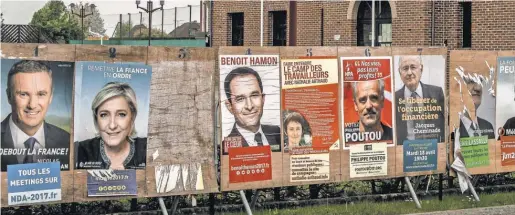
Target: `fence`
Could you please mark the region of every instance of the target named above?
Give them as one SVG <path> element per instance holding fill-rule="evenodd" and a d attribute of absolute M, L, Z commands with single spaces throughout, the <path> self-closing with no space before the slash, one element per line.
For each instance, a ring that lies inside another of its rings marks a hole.
<path fill-rule="evenodd" d="M 204 38 L 206 30 L 202 30 L 202 23 L 205 23 L 205 11 L 201 9 L 201 5 L 193 5 L 185 7 L 177 7 L 170 9 L 159 10 L 152 13 L 152 21 L 151 34 L 152 38 Z M 149 14 L 145 12 L 138 12 L 140 13 L 114 14 L 101 15 L 101 17 L 104 21 L 104 27 L 108 36 L 112 38 L 125 39 L 133 39 L 144 38 L 148 39 Z"/>
<path fill-rule="evenodd" d="M 38 27 L 30 25 L 3 24 L 1 26 L 1 42 L 6 43 L 57 43 L 56 40 L 50 38 L 41 31 Z"/>

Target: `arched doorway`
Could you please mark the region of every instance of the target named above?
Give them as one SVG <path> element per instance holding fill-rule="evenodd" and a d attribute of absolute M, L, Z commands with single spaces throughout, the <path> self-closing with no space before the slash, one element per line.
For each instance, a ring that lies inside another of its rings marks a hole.
<path fill-rule="evenodd" d="M 388 1 L 375 1 L 375 10 L 376 14 L 375 25 L 376 25 L 375 46 L 391 46 L 392 30 L 392 16 L 391 9 L 390 5 Z M 357 46 L 372 46 L 372 1 L 360 1 L 358 10 L 357 19 Z"/>

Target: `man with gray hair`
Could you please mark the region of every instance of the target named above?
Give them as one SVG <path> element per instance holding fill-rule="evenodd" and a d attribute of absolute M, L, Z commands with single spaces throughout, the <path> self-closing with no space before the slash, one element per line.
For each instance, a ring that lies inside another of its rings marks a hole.
<path fill-rule="evenodd" d="M 352 84 L 354 107 L 359 116 L 359 122 L 346 126 L 345 133 L 346 141 L 355 142 L 382 140 L 392 140 L 393 135 L 392 128 L 386 125 L 381 122 L 381 113 L 384 106 L 384 98 L 385 100 L 384 91 L 385 86 L 383 78 L 378 80 L 355 82 Z M 365 138 L 355 138 L 348 134 L 357 133 L 355 132 L 364 133 Z M 379 135 L 366 135 L 371 132 L 379 133 Z"/>
<path fill-rule="evenodd" d="M 8 101 L 11 107 L 11 113 L 1 122 L 1 147 L 3 151 L 1 161 L 1 171 L 6 171 L 8 165 L 30 163 L 53 162 L 60 162 L 61 168 L 68 169 L 69 163 L 69 150 L 70 134 L 62 129 L 45 122 L 45 118 L 48 108 L 52 102 L 53 94 L 52 71 L 48 66 L 40 62 L 31 60 L 23 60 L 14 64 L 9 71 L 7 78 L 7 88 L 6 90 Z M 57 149 L 49 153 L 38 153 L 46 150 L 40 149 Z"/>
<path fill-rule="evenodd" d="M 442 87 L 427 84 L 422 82 L 421 79 L 424 67 L 421 55 L 412 55 L 410 56 L 400 56 L 398 70 L 400 78 L 404 85 L 400 89 L 395 92 L 395 98 L 397 106 L 397 110 L 406 110 L 403 112 L 397 112 L 396 117 L 396 121 L 397 145 L 403 145 L 404 140 L 427 139 L 435 139 L 439 142 L 445 141 L 445 124 L 444 109 L 445 99 Z"/>

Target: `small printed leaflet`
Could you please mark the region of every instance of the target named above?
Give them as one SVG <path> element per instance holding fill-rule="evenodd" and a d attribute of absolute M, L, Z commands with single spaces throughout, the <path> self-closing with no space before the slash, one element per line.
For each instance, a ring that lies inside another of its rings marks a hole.
<path fill-rule="evenodd" d="M 467 168 L 479 167 L 484 166 L 489 166 L 489 155 L 488 140 L 488 136 L 481 136 L 477 137 L 460 138 L 460 141 L 462 153 Z"/>
<path fill-rule="evenodd" d="M 365 144 L 356 144 L 350 145 L 350 178 L 362 177 L 381 176 L 387 175 L 387 142 L 378 142 L 377 143 Z"/>
<path fill-rule="evenodd" d="M 88 192 L 88 196 L 124 196 L 137 195 L 136 170 L 132 169 L 128 170 L 108 170 L 88 170 L 87 185 Z"/>
<path fill-rule="evenodd" d="M 437 145 L 437 139 L 420 139 L 418 140 L 405 140 L 403 144 L 404 159 L 403 157 L 404 164 L 403 167 L 404 172 L 430 171 L 437 170 L 437 158 L 438 154 Z"/>
<path fill-rule="evenodd" d="M 500 136 L 501 144 L 501 165 L 504 166 L 511 166 L 515 165 L 515 136 Z"/>
<path fill-rule="evenodd" d="M 36 163 L 12 165 L 8 165 L 7 169 L 8 189 L 8 205 L 30 204 L 35 203 L 59 201 L 61 200 L 61 187 L 60 164 L 59 162 L 54 162 L 50 163 Z"/>
<path fill-rule="evenodd" d="M 269 144 L 267 146 L 248 147 L 234 148 L 229 148 L 229 165 L 230 169 L 229 174 L 229 183 L 249 182 L 256 181 L 272 180 L 271 153 Z"/>

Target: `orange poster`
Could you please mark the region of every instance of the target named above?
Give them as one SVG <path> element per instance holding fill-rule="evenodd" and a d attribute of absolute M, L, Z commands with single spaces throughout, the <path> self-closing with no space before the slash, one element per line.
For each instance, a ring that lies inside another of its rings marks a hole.
<path fill-rule="evenodd" d="M 391 57 L 341 57 L 341 67 L 343 83 L 343 96 L 344 100 L 343 109 L 343 137 L 346 147 L 354 143 L 361 143 L 384 142 L 388 144 L 393 144 L 392 107 L 392 87 L 391 71 L 392 61 Z"/>

